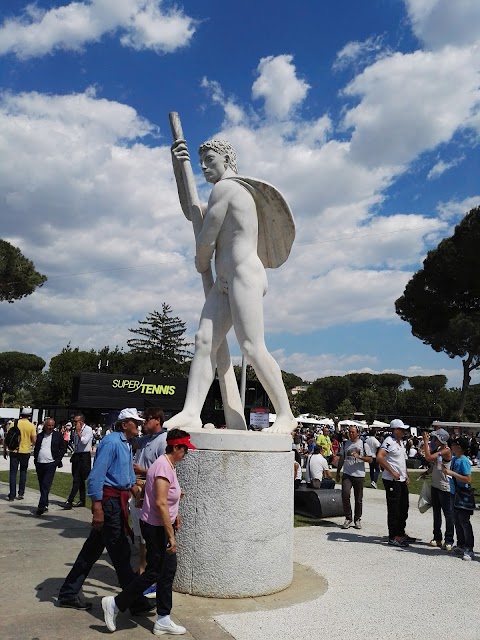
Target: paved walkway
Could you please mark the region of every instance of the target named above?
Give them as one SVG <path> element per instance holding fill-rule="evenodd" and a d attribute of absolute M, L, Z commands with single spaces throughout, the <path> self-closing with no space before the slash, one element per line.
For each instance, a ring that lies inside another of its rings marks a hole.
<path fill-rule="evenodd" d="M 437 640 L 440 636 L 445 639 L 480 640 L 477 620 L 480 561 L 467 562 L 427 545 L 431 537 L 431 510 L 422 516 L 416 508 L 416 497 L 412 497 L 408 527 L 410 534 L 423 539 L 405 551 L 386 545 L 386 513 L 383 492 L 366 488 L 364 503 L 363 531 L 339 529 L 340 519 L 324 520 L 320 525 L 295 529 L 295 584 L 282 593 L 262 598 L 235 600 L 214 600 L 174 594 L 174 620 L 190 629 L 185 640 L 311 640 L 328 637 L 338 640 Z M 7 486 L 0 482 L 0 520 L 3 534 L 0 555 L 0 640 L 65 640 L 72 636 L 77 640 L 90 640 L 106 633 L 100 603 L 101 596 L 118 591 L 115 574 L 106 556 L 95 566 L 84 588 L 85 597 L 93 599 L 94 605 L 90 613 L 54 607 L 58 590 L 89 530 L 90 515 L 86 508 L 65 512 L 53 500 L 49 513 L 40 518 L 33 516 L 39 493 L 27 489 L 25 501 L 6 502 Z M 135 640 L 150 637 L 154 617 L 129 618 L 126 614 L 119 616 L 116 639 Z M 480 512 L 475 512 L 472 519 L 480 550 Z"/>

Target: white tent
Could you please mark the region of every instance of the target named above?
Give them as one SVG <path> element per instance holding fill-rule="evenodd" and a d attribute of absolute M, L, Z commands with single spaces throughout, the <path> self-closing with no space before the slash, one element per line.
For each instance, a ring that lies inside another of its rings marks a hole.
<path fill-rule="evenodd" d="M 390 427 L 389 423 L 381 422 L 383 421 L 374 420 L 372 424 L 368 426 L 370 426 L 372 428 L 378 428 L 385 429 Z"/>
<path fill-rule="evenodd" d="M 366 422 L 347 419 L 348 420 L 339 421 L 339 423 L 338 423 L 340 427 L 347 426 L 356 426 L 360 429 L 364 429 L 368 427 L 367 423 Z"/>
<path fill-rule="evenodd" d="M 311 414 L 302 414 L 296 418 L 297 422 L 301 423 L 304 425 L 330 426 L 334 426 L 334 422 L 331 418 L 321 417 L 322 418 L 316 417 L 311 417 Z"/>

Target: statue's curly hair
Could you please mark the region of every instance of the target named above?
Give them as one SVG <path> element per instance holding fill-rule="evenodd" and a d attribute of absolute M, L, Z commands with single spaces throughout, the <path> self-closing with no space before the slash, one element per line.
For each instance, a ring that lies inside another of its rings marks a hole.
<path fill-rule="evenodd" d="M 209 149 L 214 151 L 222 155 L 228 155 L 229 160 L 228 165 L 235 173 L 238 173 L 237 165 L 236 160 L 236 152 L 233 146 L 228 142 L 223 140 L 213 139 L 214 140 L 209 140 L 200 145 L 198 152 L 200 155 Z"/>

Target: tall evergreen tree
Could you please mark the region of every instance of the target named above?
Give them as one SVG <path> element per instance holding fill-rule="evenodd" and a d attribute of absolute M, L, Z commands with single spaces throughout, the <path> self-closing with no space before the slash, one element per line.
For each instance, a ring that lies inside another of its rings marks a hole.
<path fill-rule="evenodd" d="M 187 324 L 178 317 L 172 316 L 172 308 L 167 303 L 163 303 L 161 312 L 155 310 L 147 315 L 147 319 L 139 322 L 139 328 L 128 329 L 138 337 L 127 339 L 128 346 L 131 350 L 131 354 L 137 356 L 139 373 L 153 373 L 167 375 L 186 375 L 186 364 L 192 355 L 189 349 L 192 343 L 187 343 L 184 339 Z"/>
<path fill-rule="evenodd" d="M 0 301 L 7 301 L 11 303 L 15 300 L 20 299 L 31 294 L 47 280 L 46 276 L 37 272 L 33 262 L 24 256 L 19 249 L 8 242 L 0 239 Z"/>
<path fill-rule="evenodd" d="M 452 237 L 442 240 L 436 249 L 430 250 L 423 264 L 423 268 L 416 272 L 408 283 L 403 294 L 395 303 L 397 314 L 404 320 L 410 323 L 413 334 L 438 352 L 445 352 L 450 358 L 461 357 L 463 366 L 463 381 L 458 414 L 463 415 L 468 387 L 471 380 L 471 372 L 480 367 L 480 253 L 478 249 L 480 242 L 480 206 L 469 212 L 456 228 Z"/>
<path fill-rule="evenodd" d="M 37 355 L 28 353 L 18 352 L 2 352 L 0 355 L 0 406 L 3 406 L 4 394 L 12 394 L 22 389 L 42 370 L 45 365 L 45 361 Z"/>

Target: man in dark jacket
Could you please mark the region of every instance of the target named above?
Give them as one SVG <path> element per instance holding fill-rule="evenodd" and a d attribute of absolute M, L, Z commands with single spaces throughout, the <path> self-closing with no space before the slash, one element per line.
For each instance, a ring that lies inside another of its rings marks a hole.
<path fill-rule="evenodd" d="M 34 459 L 40 490 L 40 498 L 36 514 L 37 516 L 41 516 L 45 511 L 48 511 L 49 497 L 50 490 L 56 470 L 63 466 L 62 460 L 65 453 L 66 445 L 62 435 L 55 428 L 55 419 L 47 417 L 44 422 L 43 430 L 38 436 L 35 444 L 34 453 Z"/>

